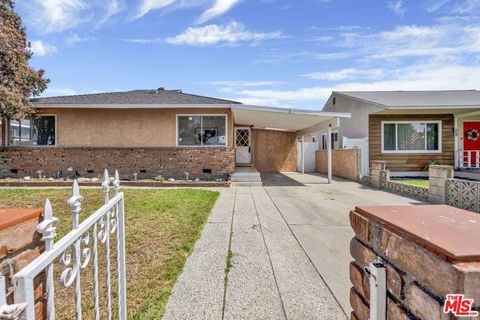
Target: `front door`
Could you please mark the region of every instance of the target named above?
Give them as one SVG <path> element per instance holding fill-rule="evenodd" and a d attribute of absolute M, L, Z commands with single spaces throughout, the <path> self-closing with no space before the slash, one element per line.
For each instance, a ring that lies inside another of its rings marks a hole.
<path fill-rule="evenodd" d="M 236 164 L 249 164 L 252 162 L 251 147 L 251 129 L 247 127 L 238 127 L 235 129 L 236 145 Z"/>
<path fill-rule="evenodd" d="M 480 167 L 480 121 L 466 121 L 463 123 L 464 133 L 463 141 L 464 147 L 464 165 L 468 164 L 467 167 Z M 470 163 L 468 162 L 470 158 Z"/>

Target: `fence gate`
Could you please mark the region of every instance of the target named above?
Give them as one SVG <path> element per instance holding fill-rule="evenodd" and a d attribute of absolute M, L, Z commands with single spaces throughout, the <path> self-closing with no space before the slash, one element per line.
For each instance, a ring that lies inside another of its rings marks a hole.
<path fill-rule="evenodd" d="M 369 173 L 369 149 L 368 139 L 367 137 L 358 139 L 352 139 L 345 137 L 343 139 L 343 149 L 360 149 L 361 151 L 361 167 L 360 165 L 362 175 L 368 175 Z"/>
<path fill-rule="evenodd" d="M 316 167 L 316 159 L 317 143 L 315 142 L 304 142 L 304 146 L 305 150 L 304 149 L 305 163 L 305 171 L 315 171 Z M 302 149 L 302 143 L 298 141 L 297 146 L 297 168 L 298 172 L 302 172 L 302 153 L 301 155 Z"/>
<path fill-rule="evenodd" d="M 5 278 L 0 276 L 0 309 L 2 313 L 0 319 L 18 319 L 35 320 L 34 278 L 43 273 L 46 292 L 46 309 L 46 318 L 50 320 L 55 319 L 55 285 L 58 281 L 63 287 L 72 289 L 74 293 L 74 304 L 76 319 L 82 319 L 82 284 L 81 271 L 92 263 L 94 319 L 100 319 L 99 270 L 105 268 L 106 296 L 102 295 L 102 301 L 106 300 L 105 314 L 102 319 L 112 319 L 112 309 L 116 309 L 120 320 L 126 319 L 126 293 L 124 195 L 120 190 L 120 182 L 117 170 L 113 182 L 114 196 L 110 199 L 109 193 L 110 182 L 108 173 L 105 169 L 102 186 L 105 204 L 79 224 L 79 216 L 83 200 L 76 179 L 73 183 L 72 195 L 67 202 L 72 212 L 72 230 L 57 242 L 54 242 L 57 219 L 54 215 L 49 200 L 45 202 L 43 221 L 37 226 L 37 231 L 43 235 L 42 239 L 45 243 L 45 251 L 28 265 L 13 276 L 14 296 L 15 305 L 6 305 L 5 286 Z M 112 301 L 112 268 L 116 269 L 116 274 L 117 299 L 116 303 Z M 111 257 L 111 248 L 110 240 L 116 240 L 116 268 L 111 265 L 115 263 Z M 98 253 L 101 246 L 105 252 L 105 256 L 100 258 Z M 57 278 L 58 272 L 54 272 L 54 267 L 63 270 Z"/>

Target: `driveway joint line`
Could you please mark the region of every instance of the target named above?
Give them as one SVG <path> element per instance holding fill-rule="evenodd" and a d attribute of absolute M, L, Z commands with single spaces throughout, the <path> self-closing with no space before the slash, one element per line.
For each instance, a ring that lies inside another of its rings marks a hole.
<path fill-rule="evenodd" d="M 271 196 L 267 189 L 264 190 L 276 208 L 282 218 L 286 224 L 290 232 L 293 236 L 307 257 L 313 267 L 328 289 L 332 296 L 335 300 L 340 308 L 340 309 L 345 316 L 345 319 L 348 319 L 346 312 L 343 308 L 339 301 L 326 281 L 315 265 L 303 246 L 297 237 L 284 217 L 280 209 L 277 205 L 273 198 Z"/>
<path fill-rule="evenodd" d="M 233 230 L 233 228 L 234 217 L 235 213 L 237 196 L 237 189 L 235 189 L 234 197 L 234 201 L 232 211 L 231 223 L 230 227 L 229 236 L 229 242 L 227 252 L 227 258 L 231 251 L 232 236 Z M 227 295 L 228 278 L 228 274 L 224 271 L 225 275 L 223 276 L 227 277 L 227 281 L 224 282 L 224 289 L 223 300 L 222 311 L 222 315 L 221 319 L 223 320 L 225 316 L 225 312 Z"/>
<path fill-rule="evenodd" d="M 255 200 L 253 196 L 252 189 L 251 187 L 250 190 L 250 195 L 251 195 L 258 221 L 262 237 L 265 247 L 269 261 L 271 267 L 274 280 L 276 286 L 280 301 L 282 309 L 283 314 L 285 319 L 288 319 L 287 316 L 282 296 L 280 290 L 275 272 L 273 265 L 268 247 L 265 238 L 263 230 L 263 227 L 260 218 Z"/>

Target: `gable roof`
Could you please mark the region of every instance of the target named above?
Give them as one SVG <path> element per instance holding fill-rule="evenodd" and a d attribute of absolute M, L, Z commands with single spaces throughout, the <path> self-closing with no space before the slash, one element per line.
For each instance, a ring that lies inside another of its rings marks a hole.
<path fill-rule="evenodd" d="M 374 104 L 379 105 L 388 109 L 393 108 L 427 108 L 458 107 L 466 108 L 471 107 L 480 108 L 480 91 L 476 90 L 444 90 L 442 91 L 334 91 L 333 93 L 350 97 L 355 99 Z"/>
<path fill-rule="evenodd" d="M 123 105 L 127 104 L 134 105 L 193 105 L 232 104 L 240 104 L 239 102 L 202 96 L 184 93 L 180 90 L 171 90 L 160 89 L 156 90 L 135 90 L 123 92 L 116 92 L 63 96 L 30 99 L 35 106 L 50 105 L 67 105 L 71 104 L 76 105 Z"/>

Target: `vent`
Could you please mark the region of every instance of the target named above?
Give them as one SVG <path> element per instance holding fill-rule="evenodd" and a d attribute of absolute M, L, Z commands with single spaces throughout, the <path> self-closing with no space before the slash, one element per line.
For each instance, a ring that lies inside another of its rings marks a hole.
<path fill-rule="evenodd" d="M 145 173 L 148 171 L 144 169 L 140 170 L 139 169 L 140 173 Z"/>
<path fill-rule="evenodd" d="M 89 174 L 93 174 L 94 172 L 94 170 L 87 170 L 88 175 Z"/>
<path fill-rule="evenodd" d="M 203 169 L 202 172 L 203 170 L 203 174 L 211 174 L 212 173 L 212 169 Z"/>
<path fill-rule="evenodd" d="M 10 173 L 13 174 L 18 174 L 18 169 L 10 169 Z"/>

